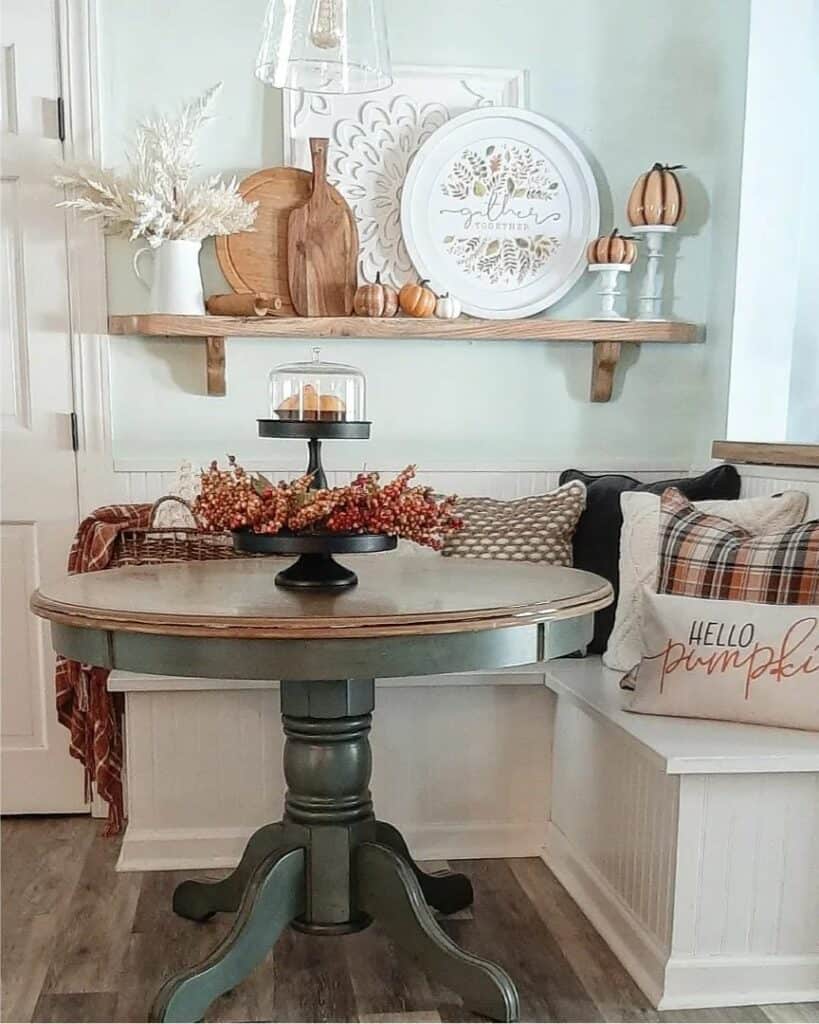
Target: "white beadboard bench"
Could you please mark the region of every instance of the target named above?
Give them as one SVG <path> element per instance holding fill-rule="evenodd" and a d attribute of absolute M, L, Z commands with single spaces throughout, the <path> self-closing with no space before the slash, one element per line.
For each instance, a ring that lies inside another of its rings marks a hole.
<path fill-rule="evenodd" d="M 374 764 L 373 794 L 382 819 L 398 822 L 418 859 L 539 856 L 542 851 L 549 801 L 549 758 L 555 697 L 544 685 L 543 666 L 535 669 L 377 680 L 377 713 L 371 738 Z M 279 815 L 284 793 L 278 683 L 161 676 L 115 671 L 109 677 L 108 689 L 125 694 L 126 807 L 128 820 L 118 865 L 118 870 L 158 870 L 235 866 L 251 832 Z M 413 743 L 406 742 L 414 722 L 417 726 Z M 441 785 L 446 778 L 459 780 L 455 786 Z M 420 687 L 435 687 L 426 696 L 418 692 Z"/>
<path fill-rule="evenodd" d="M 759 726 L 625 713 L 617 674 L 604 668 L 598 658 L 553 661 L 546 666 L 546 685 L 557 695 L 551 769 L 551 807 L 543 857 L 654 1005 L 664 1009 L 819 1000 L 819 733 Z"/>

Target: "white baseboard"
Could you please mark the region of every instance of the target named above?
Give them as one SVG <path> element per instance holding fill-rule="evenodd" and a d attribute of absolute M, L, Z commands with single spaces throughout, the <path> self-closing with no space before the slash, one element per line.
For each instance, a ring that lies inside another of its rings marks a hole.
<path fill-rule="evenodd" d="M 126 830 L 117 864 L 117 871 L 224 869 L 236 866 L 253 828 L 193 829 L 134 829 L 129 826 Z M 450 860 L 539 856 L 543 848 L 545 827 L 532 824 L 482 823 L 457 823 L 410 826 L 401 829 L 414 857 L 419 860 Z"/>
<path fill-rule="evenodd" d="M 419 860 L 441 860 L 510 858 L 539 856 L 543 848 L 546 826 L 532 823 L 513 824 L 503 823 L 470 823 L 434 824 L 403 827 L 398 823 L 414 857 Z"/>
<path fill-rule="evenodd" d="M 819 953 L 811 955 L 791 956 L 782 955 L 756 956 L 671 957 L 666 969 L 666 990 L 658 1009 L 672 1009 L 813 1002 L 819 999 Z"/>
<path fill-rule="evenodd" d="M 638 919 L 593 865 L 571 845 L 559 828 L 550 822 L 547 826 L 545 843 L 541 853 L 542 859 L 577 903 L 652 1004 L 657 1007 L 663 992 L 665 966 L 669 955 L 655 937 Z"/>
<path fill-rule="evenodd" d="M 809 1002 L 819 999 L 819 954 L 799 955 L 741 956 L 726 954 L 693 957 L 670 956 L 591 863 L 569 843 L 566 837 L 554 824 L 549 823 L 542 858 L 574 899 L 653 1005 L 662 1010 L 783 1003 Z"/>
<path fill-rule="evenodd" d="M 128 825 L 124 835 L 116 870 L 123 871 L 222 869 L 235 867 L 247 842 L 256 827 L 207 829 L 135 829 Z"/>

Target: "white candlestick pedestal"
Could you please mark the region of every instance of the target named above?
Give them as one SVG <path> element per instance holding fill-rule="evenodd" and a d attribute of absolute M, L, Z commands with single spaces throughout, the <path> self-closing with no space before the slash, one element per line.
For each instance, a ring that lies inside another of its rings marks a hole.
<path fill-rule="evenodd" d="M 666 322 L 672 318 L 662 315 L 662 303 L 664 278 L 663 255 L 664 237 L 677 231 L 676 225 L 635 225 L 630 228 L 635 235 L 646 237 L 647 259 L 646 271 L 638 304 L 637 320 Z"/>
<path fill-rule="evenodd" d="M 588 266 L 590 272 L 598 273 L 600 278 L 600 287 L 599 292 L 601 303 L 600 312 L 594 315 L 589 319 L 608 321 L 620 321 L 629 319 L 616 311 L 616 301 L 621 292 L 617 290 L 617 282 L 620 272 L 631 272 L 631 264 L 595 263 Z"/>

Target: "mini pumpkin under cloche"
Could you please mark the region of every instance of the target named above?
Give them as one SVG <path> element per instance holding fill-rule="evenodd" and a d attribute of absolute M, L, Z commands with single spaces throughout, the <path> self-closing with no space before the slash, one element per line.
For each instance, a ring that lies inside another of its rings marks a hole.
<path fill-rule="evenodd" d="M 366 420 L 366 382 L 363 372 L 352 366 L 321 361 L 319 348 L 313 348 L 313 360 L 279 365 L 270 372 L 269 387 L 271 415 L 281 420 L 308 421 L 322 420 L 332 422 L 351 421 L 360 422 Z"/>

